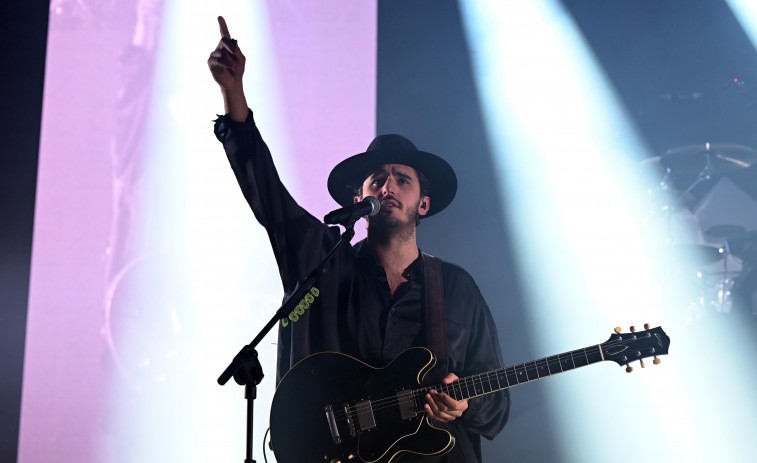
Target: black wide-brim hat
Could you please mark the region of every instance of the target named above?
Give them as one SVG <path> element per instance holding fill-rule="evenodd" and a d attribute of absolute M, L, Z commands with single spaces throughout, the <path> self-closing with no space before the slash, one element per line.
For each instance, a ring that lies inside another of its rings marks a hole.
<path fill-rule="evenodd" d="M 360 187 L 365 179 L 378 167 L 385 164 L 400 164 L 409 166 L 423 173 L 428 181 L 427 188 L 427 194 L 431 200 L 428 213 L 420 218 L 431 216 L 441 211 L 449 205 L 455 196 L 457 188 L 457 178 L 453 169 L 445 160 L 434 154 L 418 150 L 412 142 L 403 136 L 394 134 L 378 135 L 371 143 L 366 152 L 357 154 L 346 159 L 335 166 L 330 173 L 328 180 L 328 190 L 333 199 L 342 206 L 348 206 L 354 203 L 355 189 Z"/>

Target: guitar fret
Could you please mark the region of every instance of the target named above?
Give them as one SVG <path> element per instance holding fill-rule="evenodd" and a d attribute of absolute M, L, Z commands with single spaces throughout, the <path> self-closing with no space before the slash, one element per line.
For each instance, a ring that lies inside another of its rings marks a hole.
<path fill-rule="evenodd" d="M 572 360 L 572 355 L 571 357 L 569 352 L 564 354 L 559 355 L 561 367 L 562 371 L 570 370 L 574 368 L 575 366 Z"/>
<path fill-rule="evenodd" d="M 551 375 L 549 368 L 548 362 L 538 363 L 537 361 L 537 373 L 539 378 L 545 377 Z"/>
<path fill-rule="evenodd" d="M 582 349 L 578 351 L 572 351 L 575 352 L 579 352 L 575 355 L 571 355 L 577 368 L 578 367 L 589 365 L 588 364 L 588 358 L 587 360 L 585 349 Z"/>
<path fill-rule="evenodd" d="M 601 346 L 594 346 L 585 350 L 587 350 L 587 359 L 588 357 L 588 352 L 591 351 L 592 353 L 591 360 L 589 360 L 589 363 L 593 364 L 594 363 L 600 362 L 605 360 L 603 354 L 601 350 Z"/>
<path fill-rule="evenodd" d="M 537 360 L 474 375 L 460 379 L 448 385 L 442 384 L 434 387 L 438 390 L 445 392 L 456 400 L 468 399 L 498 391 L 517 385 L 537 380 L 549 376 L 605 360 L 600 345 L 590 347 L 567 352 Z M 419 404 L 422 409 L 425 400 L 421 396 Z"/>
<path fill-rule="evenodd" d="M 478 395 L 482 395 L 485 393 L 484 390 L 484 375 L 480 374 L 476 374 L 473 382 L 474 386 L 474 392 L 475 390 L 477 397 Z"/>
<path fill-rule="evenodd" d="M 551 356 L 547 358 L 547 362 L 549 366 L 550 374 L 562 373 L 562 370 L 558 356 Z"/>
<path fill-rule="evenodd" d="M 489 387 L 489 390 L 484 393 L 488 393 L 493 392 L 497 390 L 497 387 L 495 387 L 492 381 L 491 373 L 486 373 L 486 376 Z"/>
<path fill-rule="evenodd" d="M 525 374 L 525 370 L 523 365 L 522 364 L 515 367 L 516 376 L 516 380 L 517 384 L 519 384 L 527 382 L 527 375 Z"/>
<path fill-rule="evenodd" d="M 535 379 L 538 379 L 538 376 L 537 367 L 535 362 L 528 362 L 525 364 L 526 376 L 529 382 Z"/>
<path fill-rule="evenodd" d="M 508 386 L 511 386 L 519 384 L 517 378 L 517 373 L 515 367 L 508 367 L 506 370 L 506 375 Z"/>
<path fill-rule="evenodd" d="M 463 398 L 462 391 L 459 385 L 459 382 L 455 381 L 457 382 L 455 382 L 451 384 L 452 394 L 449 394 L 456 400 L 460 400 Z"/>

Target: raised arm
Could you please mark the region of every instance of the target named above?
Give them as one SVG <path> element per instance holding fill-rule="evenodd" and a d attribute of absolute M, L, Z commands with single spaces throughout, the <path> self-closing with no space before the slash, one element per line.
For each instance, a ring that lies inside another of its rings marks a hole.
<path fill-rule="evenodd" d="M 244 122 L 248 114 L 248 107 L 244 93 L 242 78 L 244 73 L 246 60 L 238 46 L 237 41 L 231 38 L 227 25 L 223 17 L 219 15 L 218 20 L 221 36 L 217 47 L 210 55 L 208 59 L 208 65 L 215 81 L 219 84 L 224 101 L 225 111 L 235 122 Z"/>

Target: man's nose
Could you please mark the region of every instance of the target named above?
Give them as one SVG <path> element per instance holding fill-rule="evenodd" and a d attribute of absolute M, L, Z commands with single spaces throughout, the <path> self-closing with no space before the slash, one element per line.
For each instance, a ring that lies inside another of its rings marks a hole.
<path fill-rule="evenodd" d="M 383 196 L 387 196 L 388 195 L 393 194 L 395 181 L 390 177 L 388 177 L 384 183 L 381 190 Z"/>

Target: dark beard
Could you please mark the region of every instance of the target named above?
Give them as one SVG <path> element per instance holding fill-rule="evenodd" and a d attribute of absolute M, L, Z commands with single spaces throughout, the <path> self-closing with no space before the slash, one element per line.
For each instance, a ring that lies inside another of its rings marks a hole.
<path fill-rule="evenodd" d="M 396 218 L 381 214 L 371 217 L 368 221 L 368 236 L 377 243 L 387 243 L 391 240 L 405 241 L 411 238 L 413 235 L 419 215 L 416 206 L 410 213 L 406 213 L 403 218 Z"/>

